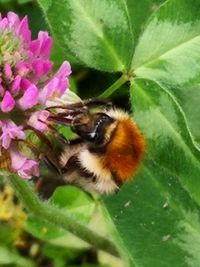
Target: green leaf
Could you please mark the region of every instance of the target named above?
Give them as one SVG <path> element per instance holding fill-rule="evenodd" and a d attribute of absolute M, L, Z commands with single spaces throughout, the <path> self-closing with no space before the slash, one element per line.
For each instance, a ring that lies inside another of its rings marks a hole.
<path fill-rule="evenodd" d="M 0 246 L 0 264 L 6 265 L 9 264 L 15 264 L 16 266 L 23 267 L 31 267 L 35 266 L 32 261 L 29 260 L 25 258 L 20 256 L 15 250 L 8 248 L 4 246 Z"/>
<path fill-rule="evenodd" d="M 95 207 L 95 203 L 89 195 L 77 188 L 72 186 L 61 186 L 56 189 L 54 193 L 50 199 L 50 203 L 55 205 L 64 210 L 68 211 L 71 215 L 77 219 L 77 221 L 80 221 L 84 223 L 88 223 L 94 211 Z"/>
<path fill-rule="evenodd" d="M 84 264 L 80 266 L 85 267 L 111 267 L 109 265 L 105 265 L 97 264 L 99 265 L 95 264 Z"/>
<path fill-rule="evenodd" d="M 89 222 L 91 218 L 94 211 L 95 205 L 94 201 L 85 193 L 79 189 L 72 186 L 64 186 L 56 188 L 54 193 L 50 199 L 50 203 L 55 205 L 64 211 L 66 210 L 70 214 L 79 221 L 85 224 Z M 64 236 L 66 232 L 54 226 L 53 224 L 44 222 L 36 217 L 29 214 L 29 216 L 26 223 L 25 228 L 28 232 L 37 237 L 44 240 L 49 240 Z"/>
<path fill-rule="evenodd" d="M 144 0 L 140 1 L 136 0 L 126 0 L 126 2 L 128 10 L 130 22 L 132 26 L 133 34 L 134 32 L 135 41 L 136 41 L 141 33 L 144 29 L 146 22 L 149 17 L 159 6 L 162 3 L 167 0 Z"/>
<path fill-rule="evenodd" d="M 171 172 L 179 177 L 180 181 L 186 189 L 197 202 L 200 203 L 200 196 L 199 192 L 200 184 L 200 179 L 196 179 L 200 176 L 200 152 L 194 144 L 186 122 L 185 117 L 180 107 L 171 93 L 160 86 L 150 81 L 141 80 L 137 82 L 133 82 L 131 87 L 132 93 L 132 101 L 135 112 L 136 121 L 147 139 L 147 151 L 148 155 L 161 166 L 170 170 Z"/>
<path fill-rule="evenodd" d="M 64 231 L 56 227 L 50 222 L 47 223 L 33 215 L 29 215 L 27 219 L 26 223 L 24 227 L 26 231 L 37 238 L 41 239 L 42 240 L 49 240 L 64 236 L 67 233 Z"/>
<path fill-rule="evenodd" d="M 133 45 L 133 38 L 128 18 L 127 9 L 126 4 L 124 0 L 72 0 L 71 1 L 63 0 L 59 1 L 39 0 L 39 3 L 43 11 L 47 21 L 54 36 L 66 54 L 66 57 L 75 58 L 79 63 L 83 63 L 90 67 L 106 71 L 123 71 L 130 63 L 130 55 Z"/>
<path fill-rule="evenodd" d="M 3 185 L 4 181 L 4 179 L 3 174 L 2 176 L 0 171 L 0 186 Z"/>
<path fill-rule="evenodd" d="M 200 78 L 200 12 L 199 14 L 200 4 L 199 0 L 189 1 L 191 0 L 169 0 L 158 9 L 150 19 L 143 33 L 140 37 L 132 62 L 132 68 L 136 76 L 178 85 L 192 85 L 200 82 Z"/>
<path fill-rule="evenodd" d="M 200 86 L 198 83 L 197 85 L 190 87 L 173 87 L 169 85 L 165 87 L 170 91 L 174 93 L 173 94 L 176 98 L 184 112 L 187 120 L 187 122 L 195 141 L 200 145 L 200 122 L 199 118 L 200 110 Z"/>
<path fill-rule="evenodd" d="M 11 2 L 11 0 L 0 0 L 0 4 L 7 4 Z"/>
<path fill-rule="evenodd" d="M 3 245 L 8 245 L 13 243 L 18 236 L 19 232 L 18 234 L 19 229 L 17 229 L 2 220 L 0 222 L 0 244 Z"/>
<path fill-rule="evenodd" d="M 52 260 L 53 259 L 63 259 L 61 258 L 65 259 L 65 263 L 69 261 L 69 262 L 75 259 L 80 253 L 80 251 L 78 250 L 74 250 L 66 249 L 66 247 L 56 246 L 55 245 L 46 243 L 43 247 L 42 250 L 42 254 L 46 257 Z"/>
<path fill-rule="evenodd" d="M 32 0 L 17 0 L 18 4 L 21 5 L 26 4 L 30 2 L 32 2 Z"/>
<path fill-rule="evenodd" d="M 200 213 L 199 207 L 193 202 L 189 195 L 179 183 L 178 178 L 152 161 L 145 161 L 144 167 L 141 168 L 134 181 L 123 186 L 122 190 L 116 196 L 106 197 L 106 203 L 109 211 L 120 234 L 123 241 L 129 252 L 136 267 L 166 267 L 170 266 L 183 267 L 197 267 L 200 263 L 199 255 L 200 239 L 200 223 L 199 219 Z"/>
<path fill-rule="evenodd" d="M 180 107 L 172 95 L 162 87 L 150 81 L 140 80 L 131 84 L 131 102 L 134 109 L 134 118 L 137 124 L 143 133 L 146 140 L 146 155 L 143 163 L 134 180 L 125 184 L 117 195 L 105 197 L 104 199 L 109 212 L 124 243 L 131 256 L 133 261 L 137 267 L 165 267 L 169 266 L 184 267 L 195 267 L 200 266 L 200 196 L 200 153 L 194 145 L 183 113 Z"/>

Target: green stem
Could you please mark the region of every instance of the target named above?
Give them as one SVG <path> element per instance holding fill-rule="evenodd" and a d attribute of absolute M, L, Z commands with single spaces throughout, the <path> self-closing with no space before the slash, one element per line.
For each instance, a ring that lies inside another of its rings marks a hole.
<path fill-rule="evenodd" d="M 127 82 L 127 77 L 126 75 L 122 75 L 118 80 L 103 92 L 99 97 L 102 98 L 107 98 L 112 94 L 118 89 L 126 82 Z"/>
<path fill-rule="evenodd" d="M 20 178 L 16 176 L 10 176 L 9 178 L 10 182 L 16 193 L 19 198 L 22 202 L 27 211 L 39 218 L 45 222 L 50 222 L 59 228 L 63 229 L 70 232 L 78 237 L 92 245 L 96 248 L 104 251 L 115 256 L 120 257 L 117 249 L 113 243 L 107 239 L 99 235 L 85 226 L 79 223 L 75 220 L 68 214 L 63 212 L 55 207 L 45 202 L 42 202 L 35 194 L 28 183 Z"/>

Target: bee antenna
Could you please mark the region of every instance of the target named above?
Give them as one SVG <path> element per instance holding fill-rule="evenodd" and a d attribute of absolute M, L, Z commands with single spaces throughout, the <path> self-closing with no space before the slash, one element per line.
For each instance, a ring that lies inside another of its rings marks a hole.
<path fill-rule="evenodd" d="M 50 115 L 48 119 L 51 121 L 55 121 L 54 122 L 66 125 L 71 125 L 72 121 L 72 119 L 65 118 L 60 116 L 55 116 L 57 115 L 53 116 L 51 114 L 51 117 Z"/>

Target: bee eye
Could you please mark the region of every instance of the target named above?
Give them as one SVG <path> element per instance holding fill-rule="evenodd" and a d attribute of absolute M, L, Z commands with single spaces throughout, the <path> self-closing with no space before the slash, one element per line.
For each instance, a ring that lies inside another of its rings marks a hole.
<path fill-rule="evenodd" d="M 110 117 L 106 115 L 102 115 L 101 119 L 99 120 L 102 122 L 106 122 L 110 121 Z"/>
<path fill-rule="evenodd" d="M 100 116 L 98 121 L 97 122 L 98 125 L 101 126 L 105 124 L 103 123 L 112 122 L 113 120 L 113 119 L 107 115 L 103 113 L 98 113 Z"/>
<path fill-rule="evenodd" d="M 96 143 L 100 143 L 102 141 L 103 135 L 106 125 L 112 121 L 112 119 L 108 116 L 106 114 L 100 113 L 97 115 L 99 116 L 98 119 L 95 124 L 92 132 L 90 132 L 89 136 L 90 140 L 89 141 Z"/>
<path fill-rule="evenodd" d="M 104 141 L 104 134 L 108 125 L 113 122 L 113 121 L 114 120 L 104 113 L 97 113 L 93 114 L 82 114 L 81 116 L 77 116 L 74 120 L 71 129 L 86 141 L 87 141 L 94 145 L 99 145 L 103 143 Z"/>
<path fill-rule="evenodd" d="M 96 132 L 91 132 L 93 133 L 89 133 L 89 136 L 91 140 L 93 140 L 97 138 L 98 137 L 98 133 Z"/>

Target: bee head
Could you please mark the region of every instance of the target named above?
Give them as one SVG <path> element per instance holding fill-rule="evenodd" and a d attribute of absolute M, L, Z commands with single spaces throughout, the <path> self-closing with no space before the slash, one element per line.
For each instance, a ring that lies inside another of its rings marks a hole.
<path fill-rule="evenodd" d="M 83 113 L 76 116 L 73 121 L 72 126 L 72 130 L 91 145 L 100 146 L 102 146 L 106 144 L 109 140 L 111 132 L 111 127 L 112 129 L 114 128 L 116 124 L 114 119 L 109 116 L 105 113 L 101 112 L 92 114 L 88 112 L 89 113 Z"/>

